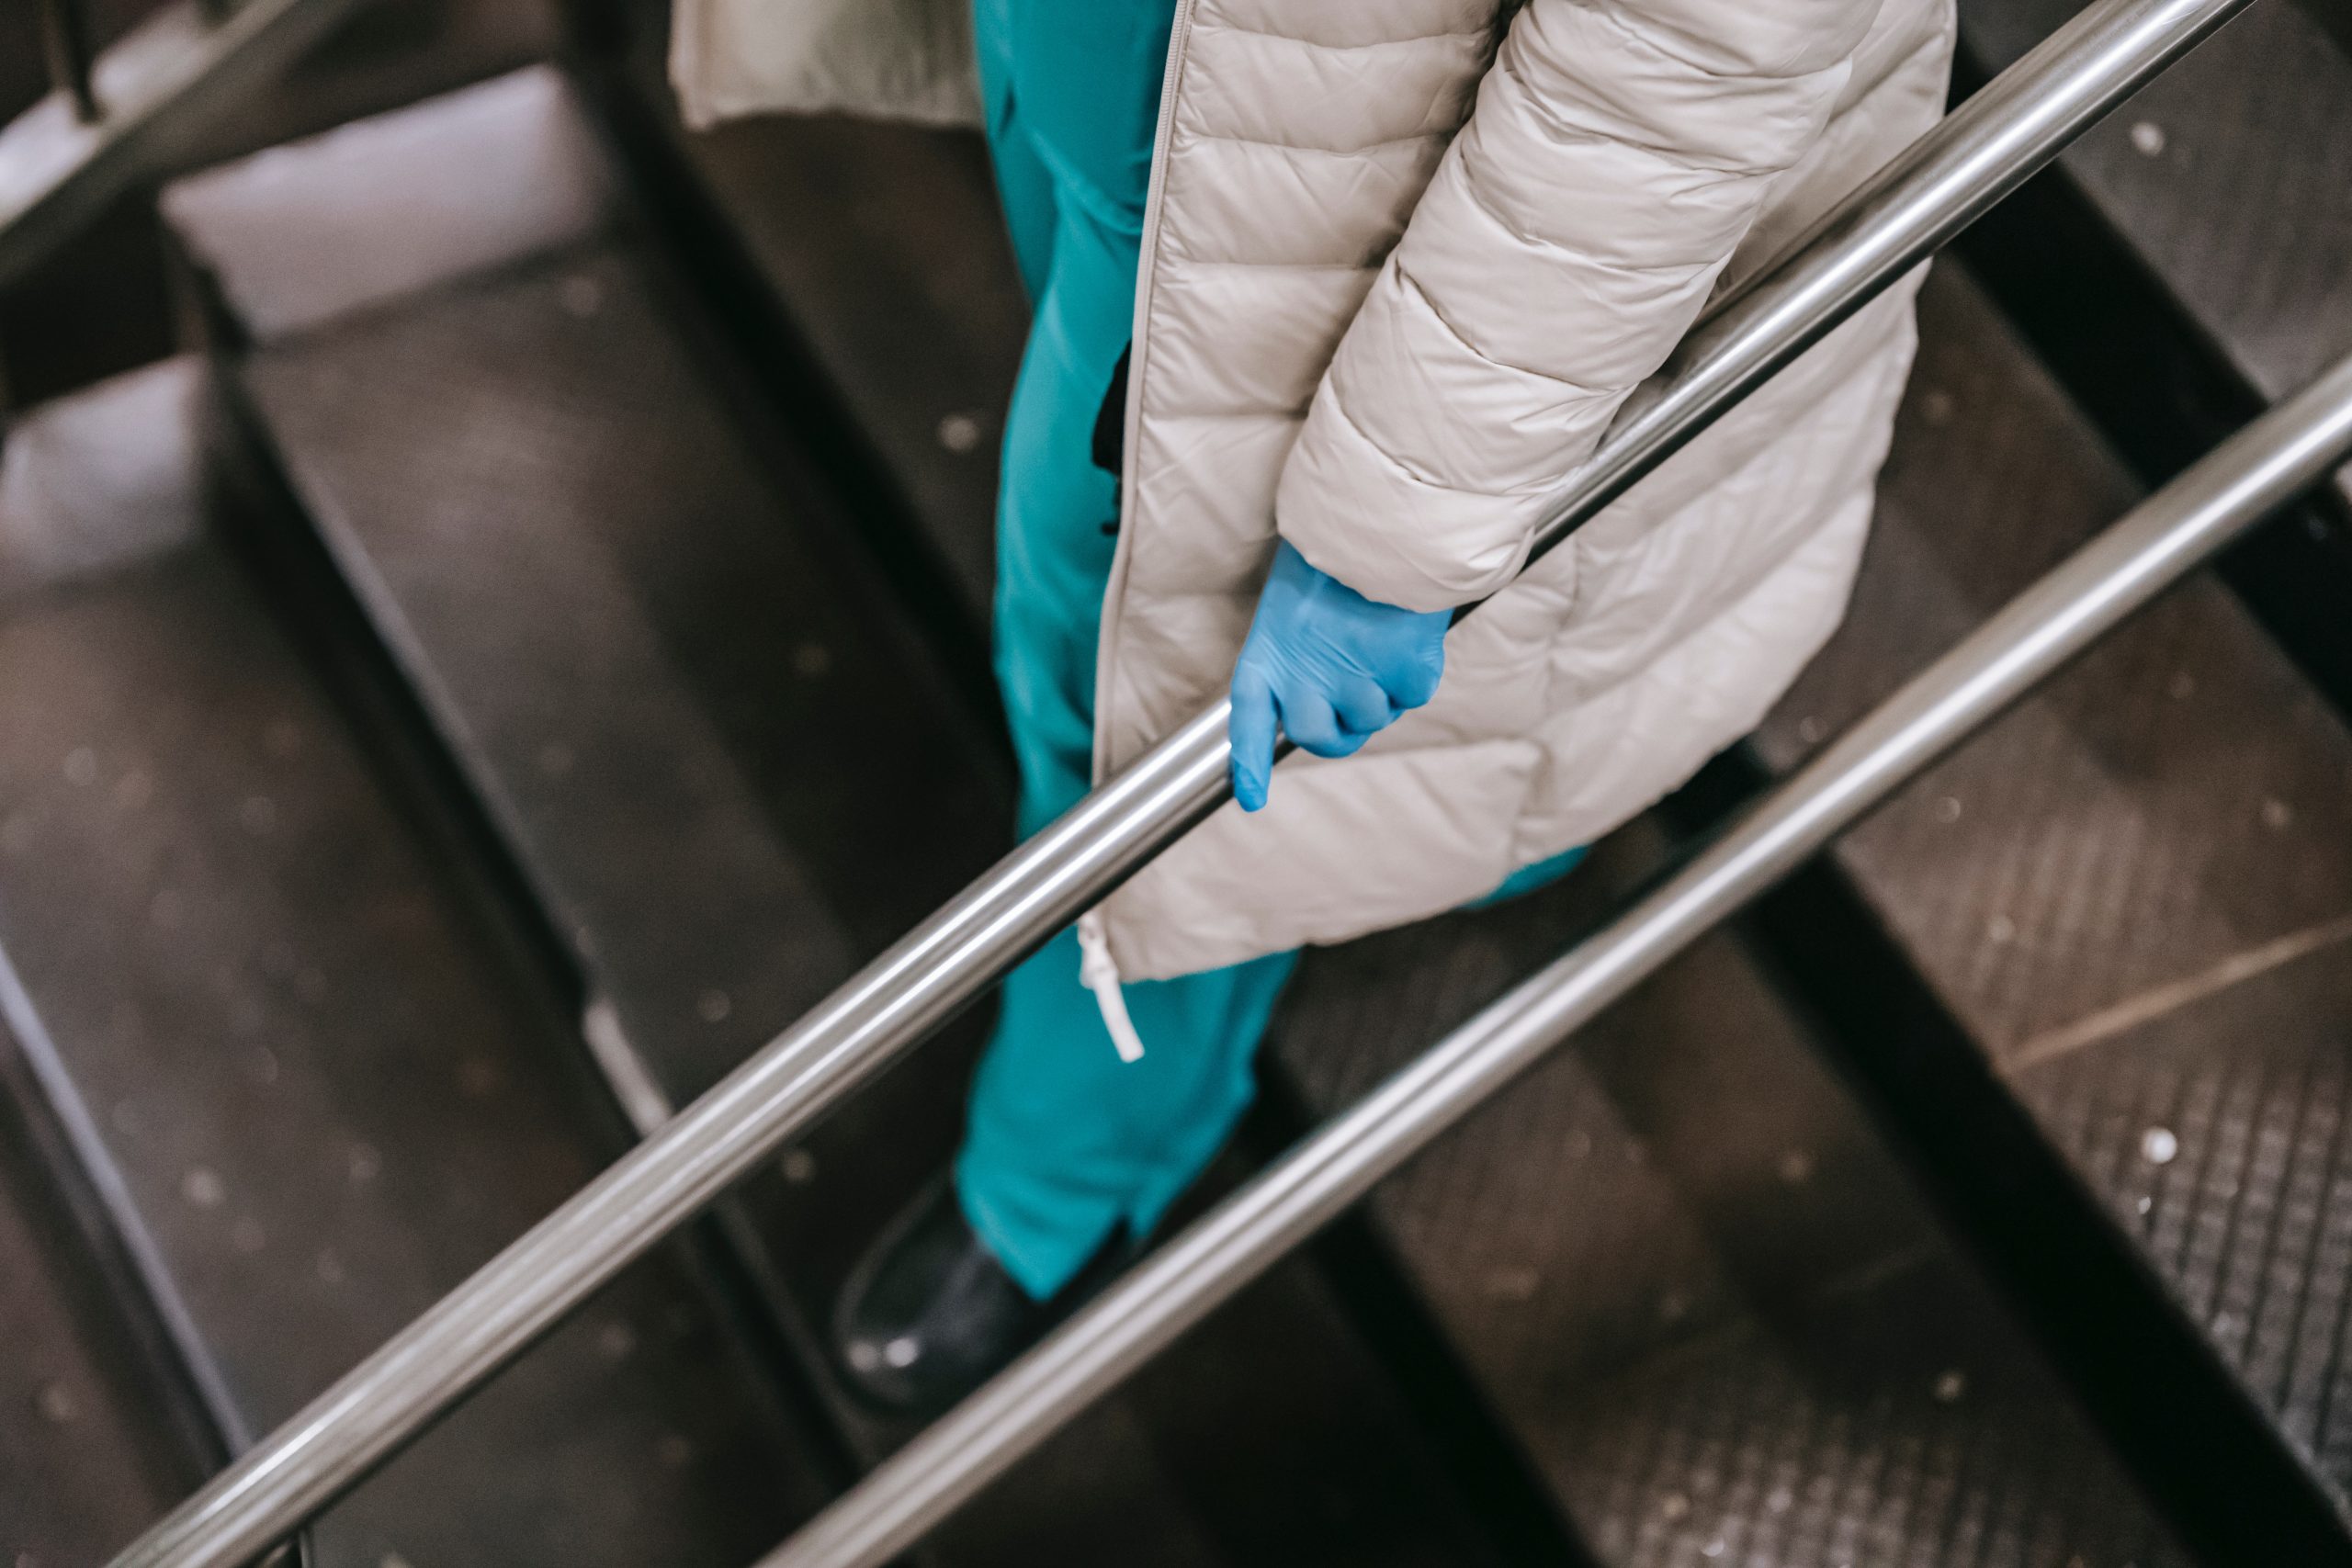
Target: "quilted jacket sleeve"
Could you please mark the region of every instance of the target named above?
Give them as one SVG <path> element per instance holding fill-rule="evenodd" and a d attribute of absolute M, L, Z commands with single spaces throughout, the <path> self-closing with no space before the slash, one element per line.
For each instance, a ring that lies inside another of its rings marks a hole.
<path fill-rule="evenodd" d="M 1593 449 L 1623 397 L 1662 362 L 1696 314 L 1780 175 L 1810 149 L 1836 106 L 1879 0 L 1528 0 L 1502 43 L 1475 107 L 1340 344 L 1281 478 L 1277 526 L 1311 562 L 1370 597 L 1421 611 L 1453 606 L 1498 589 L 1520 565 L 1546 494 Z"/>

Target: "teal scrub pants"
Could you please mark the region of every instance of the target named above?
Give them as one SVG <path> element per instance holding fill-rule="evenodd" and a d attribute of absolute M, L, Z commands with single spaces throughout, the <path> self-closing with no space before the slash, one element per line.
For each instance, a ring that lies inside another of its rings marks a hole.
<path fill-rule="evenodd" d="M 987 131 L 1018 265 L 1033 304 L 1033 324 L 1008 415 L 998 514 L 995 665 L 1020 770 L 1019 830 L 1025 838 L 1073 805 L 1089 790 L 1099 621 L 1116 538 L 1116 482 L 1091 460 L 1093 424 L 1130 330 L 1147 187 L 1174 0 L 975 0 Z M 1134 1064 L 1121 1061 L 1080 976 L 1076 932 L 1066 930 L 1006 979 L 1000 1018 L 975 1082 L 955 1174 L 965 1216 L 1023 1290 L 1043 1300 L 1072 1277 L 1115 1231 L 1142 1237 L 1226 1141 L 1253 1095 L 1252 1058 L 1297 955 L 1279 953 L 1221 970 L 1125 987 L 1125 1003 L 1147 1053 Z M 1518 874 L 1498 894 L 1533 886 L 1564 869 L 1574 854 Z"/>

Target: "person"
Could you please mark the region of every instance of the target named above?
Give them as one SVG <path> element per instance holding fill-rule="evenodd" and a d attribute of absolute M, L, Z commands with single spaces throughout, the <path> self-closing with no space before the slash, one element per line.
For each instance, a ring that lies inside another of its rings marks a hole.
<path fill-rule="evenodd" d="M 1538 885 L 1756 724 L 1842 616 L 1913 343 L 1909 285 L 1888 292 L 1521 577 L 1546 502 L 1714 294 L 1747 276 L 1939 115 L 1953 37 L 1951 0 L 679 0 L 672 62 L 690 120 L 776 108 L 854 110 L 983 125 L 1033 322 L 1007 420 L 999 513 L 996 665 L 1021 770 L 1020 829 L 1032 833 L 1222 694 L 1231 694 L 1235 800 L 1010 976 L 954 1168 L 880 1235 L 845 1289 L 837 1336 L 848 1377 L 879 1403 L 934 1410 L 1003 1364 L 1115 1269 L 1214 1155 L 1250 1100 L 1253 1055 L 1298 951 Z M 1273 772 L 1278 732 L 1306 754 Z"/>

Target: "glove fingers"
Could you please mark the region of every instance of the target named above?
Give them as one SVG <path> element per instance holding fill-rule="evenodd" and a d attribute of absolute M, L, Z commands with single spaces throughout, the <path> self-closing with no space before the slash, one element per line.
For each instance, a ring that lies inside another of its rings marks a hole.
<path fill-rule="evenodd" d="M 1379 683 L 1364 676 L 1348 676 L 1333 682 L 1332 702 L 1341 731 L 1367 738 L 1390 725 L 1399 712 Z"/>
<path fill-rule="evenodd" d="M 1440 684 L 1444 664 L 1443 617 L 1432 617 L 1424 636 L 1417 637 L 1411 647 L 1401 649 L 1381 672 L 1382 683 L 1399 712 L 1418 708 L 1432 699 Z"/>
<path fill-rule="evenodd" d="M 1236 798 L 1246 811 L 1256 811 L 1264 806 L 1269 790 L 1276 735 L 1277 713 L 1272 684 L 1247 663 L 1236 671 L 1232 691 L 1233 706 L 1228 729 L 1231 750 L 1230 772 Z"/>
<path fill-rule="evenodd" d="M 1300 748 L 1318 757 L 1336 758 L 1349 756 L 1361 748 L 1368 737 L 1345 730 L 1330 703 L 1320 692 L 1295 682 L 1277 694 L 1283 728 Z"/>

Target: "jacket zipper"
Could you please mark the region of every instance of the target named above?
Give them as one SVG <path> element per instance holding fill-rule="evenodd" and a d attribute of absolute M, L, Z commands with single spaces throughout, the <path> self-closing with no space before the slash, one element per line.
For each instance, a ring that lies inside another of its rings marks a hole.
<path fill-rule="evenodd" d="M 1109 748 L 1102 705 L 1109 692 L 1124 588 L 1132 555 L 1142 392 L 1147 370 L 1148 318 L 1157 241 L 1164 200 L 1170 136 L 1194 8 L 1194 0 L 1178 0 L 1159 104 L 1131 333 L 1130 355 L 1124 423 L 1119 513 L 1122 523 L 1115 542 L 1098 637 L 1097 708 L 1092 748 L 1092 779 L 1099 786 L 1108 773 Z"/>
<path fill-rule="evenodd" d="M 1101 706 L 1112 691 L 1110 678 L 1118 631 L 1119 614 L 1135 533 L 1136 473 L 1142 388 L 1147 368 L 1147 331 L 1157 239 L 1164 197 L 1170 138 L 1195 0 L 1178 0 L 1159 98 L 1140 250 L 1124 423 L 1118 529 L 1099 631 L 1095 721 L 1092 748 L 1091 779 L 1099 786 L 1108 772 L 1107 730 Z M 1081 916 L 1077 925 L 1082 955 L 1080 980 L 1093 995 L 1115 1049 L 1123 1061 L 1133 1062 L 1144 1055 L 1144 1046 L 1125 1006 L 1119 973 L 1099 908 Z"/>

